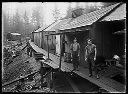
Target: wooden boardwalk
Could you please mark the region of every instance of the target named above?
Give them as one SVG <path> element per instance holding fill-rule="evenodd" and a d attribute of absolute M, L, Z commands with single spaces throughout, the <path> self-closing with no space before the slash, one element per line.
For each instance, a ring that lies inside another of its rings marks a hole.
<path fill-rule="evenodd" d="M 91 77 L 88 76 L 88 69 L 86 68 L 81 67 L 80 65 L 79 70 L 80 71 L 72 71 L 73 69 L 73 65 L 69 63 L 67 63 L 62 60 L 61 69 L 62 71 L 71 72 L 71 71 L 86 79 L 104 89 L 110 92 L 117 92 L 115 93 L 120 92 L 125 92 L 125 85 L 122 84 L 114 80 L 110 79 L 110 78 L 105 76 L 101 76 L 100 79 L 96 79 L 96 78 L 95 76 Z M 57 56 L 50 53 L 49 56 L 49 58 L 53 61 L 45 62 L 43 59 L 42 62 L 46 64 L 47 64 L 52 67 L 55 68 L 59 68 L 59 61 L 60 63 L 59 59 L 61 59 Z M 35 45 L 33 42 L 30 42 L 31 47 L 37 52 L 43 53 L 45 55 L 44 58 L 47 58 L 48 56 L 48 55 L 47 51 L 44 50 Z M 114 75 L 116 73 L 119 73 L 119 71 L 113 71 Z"/>

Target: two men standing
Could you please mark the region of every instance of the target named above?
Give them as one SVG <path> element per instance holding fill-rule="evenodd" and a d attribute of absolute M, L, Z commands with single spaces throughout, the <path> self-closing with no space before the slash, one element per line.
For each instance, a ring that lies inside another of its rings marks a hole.
<path fill-rule="evenodd" d="M 87 61 L 89 66 L 89 76 L 92 76 L 92 72 L 93 66 L 95 69 L 95 63 L 97 50 L 96 49 L 96 45 L 92 44 L 92 43 L 91 39 L 88 39 L 87 42 L 87 46 L 85 48 L 85 61 Z M 77 44 L 77 40 L 75 37 L 73 44 L 71 44 L 71 56 L 73 60 L 72 59 L 73 63 L 74 70 L 78 70 L 79 61 L 80 51 L 80 46 L 78 42 Z M 95 73 L 97 77 L 98 78 L 100 77 L 97 75 L 97 71 L 95 71 Z"/>

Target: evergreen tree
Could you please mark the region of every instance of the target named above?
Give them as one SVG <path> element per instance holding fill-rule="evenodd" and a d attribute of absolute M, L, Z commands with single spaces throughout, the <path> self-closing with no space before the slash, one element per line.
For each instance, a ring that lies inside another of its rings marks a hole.
<path fill-rule="evenodd" d="M 16 10 L 16 13 L 13 17 L 13 25 L 14 27 L 13 32 L 17 32 L 18 34 L 20 26 L 20 24 L 19 26 L 20 20 L 20 16 L 18 12 L 18 10 Z"/>
<path fill-rule="evenodd" d="M 33 25 L 35 30 L 39 28 L 40 26 L 40 17 L 41 19 L 39 9 L 41 8 L 37 7 L 33 10 L 32 15 L 32 21 L 31 21 Z"/>
<path fill-rule="evenodd" d="M 12 25 L 12 20 L 7 13 L 3 12 L 2 15 L 3 13 L 2 18 L 3 22 L 2 20 L 3 28 L 3 33 L 6 34 L 9 32 L 11 32 L 12 27 L 13 23 Z"/>
<path fill-rule="evenodd" d="M 8 18 L 6 14 L 4 13 L 6 12 L 2 12 L 3 16 L 2 14 L 2 19 L 3 29 L 4 33 L 3 31 L 4 35 L 7 31 L 8 32 L 9 25 L 8 22 Z"/>
<path fill-rule="evenodd" d="M 24 34 L 27 35 L 29 34 L 29 19 L 27 15 L 27 14 L 26 10 L 23 17 L 24 21 Z"/>

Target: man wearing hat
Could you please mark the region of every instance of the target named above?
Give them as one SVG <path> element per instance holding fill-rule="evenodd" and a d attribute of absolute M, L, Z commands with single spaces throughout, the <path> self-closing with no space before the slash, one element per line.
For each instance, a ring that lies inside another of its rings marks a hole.
<path fill-rule="evenodd" d="M 91 39 L 87 39 L 87 43 L 88 43 L 86 47 L 85 48 L 85 61 L 87 61 L 89 65 L 89 76 L 92 76 L 92 68 L 93 66 L 91 65 L 95 65 L 94 62 L 96 59 L 96 51 L 97 53 L 96 49 L 96 45 L 92 44 L 92 40 Z M 96 73 L 97 78 L 99 78 L 98 74 L 97 76 L 97 71 L 95 71 Z"/>
<path fill-rule="evenodd" d="M 71 55 L 74 69 L 75 71 L 77 69 L 78 71 L 78 64 L 79 60 L 78 62 L 80 53 L 80 46 L 78 42 L 77 44 L 77 39 L 75 37 L 74 42 L 75 43 L 71 44 Z"/>

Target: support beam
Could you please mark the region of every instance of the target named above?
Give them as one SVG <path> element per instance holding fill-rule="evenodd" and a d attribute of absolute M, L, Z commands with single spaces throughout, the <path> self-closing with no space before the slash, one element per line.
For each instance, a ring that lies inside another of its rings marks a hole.
<path fill-rule="evenodd" d="M 48 50 L 47 48 L 48 52 L 48 58 L 45 60 L 48 61 L 50 60 L 49 55 L 49 47 L 48 40 L 49 36 L 47 36 L 47 44 Z"/>
<path fill-rule="evenodd" d="M 61 65 L 62 53 L 62 35 L 60 35 L 60 58 L 59 69 L 61 72 Z"/>

